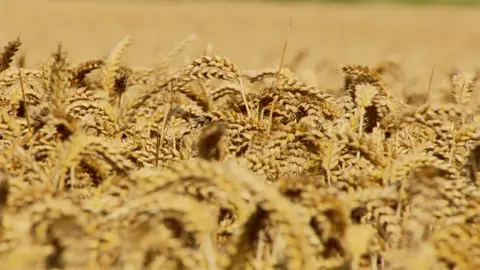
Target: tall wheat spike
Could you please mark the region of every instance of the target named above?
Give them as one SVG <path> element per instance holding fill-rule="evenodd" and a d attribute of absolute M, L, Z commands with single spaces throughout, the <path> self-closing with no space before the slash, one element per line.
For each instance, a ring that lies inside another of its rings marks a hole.
<path fill-rule="evenodd" d="M 110 102 L 114 104 L 116 100 L 120 107 L 121 97 L 122 93 L 126 90 L 121 87 L 117 87 L 116 82 L 117 72 L 121 71 L 120 66 L 120 59 L 124 52 L 127 46 L 131 45 L 131 39 L 129 35 L 126 35 L 115 47 L 110 53 L 106 61 L 105 66 L 103 70 L 103 79 L 102 83 L 104 90 L 108 92 L 109 96 Z"/>
<path fill-rule="evenodd" d="M 21 45 L 21 42 L 19 38 L 15 40 L 11 41 L 4 47 L 2 52 L 0 56 L 0 73 L 8 69 L 9 68 L 15 54 L 18 50 Z"/>

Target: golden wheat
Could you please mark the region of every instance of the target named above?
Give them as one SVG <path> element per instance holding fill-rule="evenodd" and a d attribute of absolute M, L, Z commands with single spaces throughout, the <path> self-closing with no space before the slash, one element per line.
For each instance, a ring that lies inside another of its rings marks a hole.
<path fill-rule="evenodd" d="M 49 62 L 30 68 L 11 66 L 21 42 L 17 39 L 7 44 L 0 57 L 0 269 L 206 269 L 210 270 L 261 269 L 444 270 L 472 270 L 480 268 L 480 192 L 478 179 L 480 142 L 478 106 L 474 99 L 477 94 L 478 73 L 451 74 L 451 88 L 445 92 L 450 98 L 414 105 L 391 92 L 383 77 L 390 72 L 397 78 L 402 71 L 395 63 L 385 62 L 374 67 L 347 65 L 340 68 L 346 83 L 336 91 L 323 90 L 303 80 L 294 73 L 307 52 L 299 52 L 288 68 L 241 71 L 230 58 L 214 54 L 212 45 L 208 44 L 204 54 L 180 68 L 173 67 L 172 60 L 196 37 L 191 35 L 174 48 L 157 67 L 133 68 L 122 64 L 120 58 L 131 41 L 128 35 L 106 57 L 71 65 L 63 48 L 59 45 Z"/>

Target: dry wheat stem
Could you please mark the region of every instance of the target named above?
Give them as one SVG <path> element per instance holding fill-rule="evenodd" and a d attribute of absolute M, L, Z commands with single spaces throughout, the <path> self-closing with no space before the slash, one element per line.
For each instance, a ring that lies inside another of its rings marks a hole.
<path fill-rule="evenodd" d="M 22 100 L 23 98 L 26 119 L 29 132 L 30 134 L 31 132 L 31 127 L 29 113 L 29 108 L 26 95 L 25 94 L 25 88 L 23 80 L 22 70 L 19 66 L 18 71 L 19 79 L 20 83 L 20 87 L 22 92 Z"/>
<path fill-rule="evenodd" d="M 430 101 L 431 91 L 433 79 L 434 74 L 435 70 L 433 67 L 430 75 L 427 91 L 427 95 L 426 98 L 425 103 L 428 103 Z"/>

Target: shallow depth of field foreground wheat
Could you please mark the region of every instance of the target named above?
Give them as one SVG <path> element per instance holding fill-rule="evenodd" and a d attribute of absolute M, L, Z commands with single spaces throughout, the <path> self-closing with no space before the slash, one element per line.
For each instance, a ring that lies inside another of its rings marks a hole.
<path fill-rule="evenodd" d="M 0 53 L 0 270 L 140 270 L 201 269 L 210 270 L 278 269 L 301 270 L 480 270 L 480 87 L 480 70 L 454 70 L 448 74 L 431 73 L 420 93 L 399 82 L 408 71 L 393 62 L 381 62 L 373 65 L 343 64 L 337 70 L 344 80 L 334 88 L 316 85 L 315 72 L 297 68 L 305 54 L 299 53 L 294 57 L 281 57 L 288 49 L 289 35 L 282 55 L 282 44 L 277 44 L 280 62 L 262 69 L 242 69 L 229 57 L 216 53 L 213 39 L 199 55 L 190 55 L 183 65 L 174 65 L 174 59 L 196 40 L 190 35 L 153 67 L 140 67 L 121 61 L 135 42 L 135 36 L 128 33 L 101 56 L 72 63 L 67 46 L 59 45 L 37 63 L 27 64 L 21 50 L 25 43 L 21 38 L 11 37 Z M 440 77 L 448 81 L 443 88 L 432 87 Z"/>

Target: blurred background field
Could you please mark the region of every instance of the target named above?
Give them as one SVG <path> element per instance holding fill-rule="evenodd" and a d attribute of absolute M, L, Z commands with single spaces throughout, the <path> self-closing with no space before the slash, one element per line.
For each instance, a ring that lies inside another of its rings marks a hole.
<path fill-rule="evenodd" d="M 272 1 L 289 2 L 298 2 L 302 1 L 306 2 L 327 3 L 346 3 L 350 4 L 361 3 L 373 3 L 406 4 L 424 4 L 428 5 L 433 4 L 438 4 L 461 5 L 476 5 L 480 4 L 480 0 L 274 0 Z"/>
<path fill-rule="evenodd" d="M 27 65 L 49 58 L 57 43 L 61 42 L 69 53 L 69 57 L 73 63 L 105 56 L 125 34 L 131 35 L 133 42 L 123 59 L 134 66 L 153 66 L 177 44 L 191 33 L 196 33 L 197 39 L 177 60 L 176 65 L 182 65 L 186 57 L 191 58 L 201 55 L 210 40 L 215 53 L 231 57 L 243 69 L 257 69 L 278 65 L 289 21 L 293 21 L 286 58 L 287 62 L 302 56 L 300 67 L 316 74 L 317 84 L 324 87 L 338 86 L 342 78 L 335 71 L 339 64 L 358 64 L 373 65 L 383 61 L 393 61 L 405 71 L 405 84 L 422 88 L 428 81 L 431 70 L 435 68 L 437 74 L 448 74 L 452 69 L 465 70 L 480 69 L 480 5 L 455 5 L 465 1 L 449 0 L 450 5 L 420 5 L 375 3 L 371 4 L 350 4 L 345 2 L 365 2 L 361 1 L 157 1 L 106 0 L 99 1 L 44 1 L 0 0 L 0 44 L 19 36 L 23 39 L 22 52 L 26 54 Z M 439 87 L 443 80 L 438 79 L 433 82 Z M 400 2 L 392 0 L 375 2 Z"/>

